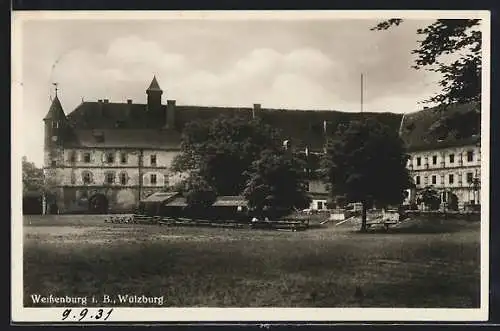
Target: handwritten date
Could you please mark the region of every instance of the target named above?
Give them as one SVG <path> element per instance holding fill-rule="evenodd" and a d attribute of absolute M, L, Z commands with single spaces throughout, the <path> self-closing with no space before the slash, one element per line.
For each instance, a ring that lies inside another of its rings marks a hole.
<path fill-rule="evenodd" d="M 106 321 L 111 315 L 114 309 L 90 309 L 86 308 L 82 309 L 72 309 L 68 308 L 63 311 L 62 316 L 62 321 L 68 320 L 69 321 Z"/>

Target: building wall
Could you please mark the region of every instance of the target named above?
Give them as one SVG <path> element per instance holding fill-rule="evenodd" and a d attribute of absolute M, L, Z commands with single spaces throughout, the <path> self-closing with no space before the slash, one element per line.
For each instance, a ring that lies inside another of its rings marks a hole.
<path fill-rule="evenodd" d="M 481 162 L 480 147 L 472 145 L 433 150 L 411 152 L 407 167 L 409 170 L 416 187 L 417 192 L 428 186 L 432 186 L 439 192 L 447 190 L 456 195 L 458 199 L 459 208 L 463 208 L 470 203 L 480 204 L 480 190 L 475 190 L 473 183 L 474 178 L 481 178 L 480 168 Z M 410 203 L 415 201 L 416 194 L 410 194 L 406 202 Z"/>
<path fill-rule="evenodd" d="M 45 168 L 44 172 L 56 189 L 57 202 L 60 213 L 83 212 L 88 209 L 88 199 L 96 194 L 102 194 L 107 197 L 110 212 L 132 211 L 140 199 L 158 191 L 169 185 L 173 185 L 183 177 L 172 173 L 169 168 L 173 159 L 178 152 L 161 150 L 140 150 L 105 148 L 95 149 L 89 148 L 69 149 L 53 148 L 46 151 Z M 83 180 L 89 178 L 89 183 Z"/>

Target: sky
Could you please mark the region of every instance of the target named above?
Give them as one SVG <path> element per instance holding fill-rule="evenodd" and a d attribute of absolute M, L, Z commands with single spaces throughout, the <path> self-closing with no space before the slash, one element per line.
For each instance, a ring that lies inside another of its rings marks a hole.
<path fill-rule="evenodd" d="M 386 31 L 370 31 L 380 20 L 374 19 L 270 20 L 236 20 L 187 19 L 183 20 L 129 20 L 125 21 L 97 20 L 30 20 L 22 23 L 22 51 L 17 60 L 22 62 L 22 131 L 30 133 L 23 136 L 23 155 L 39 166 L 43 165 L 43 119 L 50 106 L 50 97 L 54 95 L 53 81 L 59 84 L 58 95 L 66 115 L 82 102 L 108 98 L 112 102 L 125 102 L 129 98 L 135 103 L 146 103 L 146 90 L 154 74 L 164 92 L 162 102 L 174 98 L 179 105 L 230 106 L 251 106 L 255 103 L 261 103 L 263 108 L 328 109 L 355 112 L 360 110 L 361 72 L 364 77 L 364 111 L 406 113 L 422 109 L 424 105 L 419 103 L 436 93 L 439 75 L 411 68 L 415 58 L 411 51 L 418 47 L 417 29 L 433 22 L 428 20 L 407 20 L 399 26 Z"/>

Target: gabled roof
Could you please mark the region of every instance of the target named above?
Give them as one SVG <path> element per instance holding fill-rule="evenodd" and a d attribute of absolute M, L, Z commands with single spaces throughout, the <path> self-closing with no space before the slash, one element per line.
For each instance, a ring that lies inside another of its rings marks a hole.
<path fill-rule="evenodd" d="M 219 196 L 216 200 L 211 206 L 218 207 L 232 207 L 247 206 L 248 202 L 244 197 L 240 196 Z M 188 206 L 188 204 L 185 197 L 180 196 L 176 196 L 176 197 L 166 202 L 164 206 L 173 207 L 184 207 Z"/>
<path fill-rule="evenodd" d="M 48 112 L 44 118 L 43 120 L 50 120 L 48 119 L 59 121 L 57 120 L 66 119 L 62 106 L 59 99 L 57 95 L 56 95 L 52 101 L 51 105 Z"/>
<path fill-rule="evenodd" d="M 429 149 L 437 149 L 478 143 L 480 140 L 480 104 L 475 102 L 474 103 L 460 104 L 430 108 L 405 115 L 401 125 L 400 135 L 410 151 L 424 150 Z"/>
<path fill-rule="evenodd" d="M 174 197 L 178 195 L 178 193 L 176 192 L 156 192 L 149 196 L 144 199 L 141 200 L 141 202 L 150 203 L 163 203 Z"/>
<path fill-rule="evenodd" d="M 171 200 L 166 203 L 165 202 L 165 206 L 172 207 L 184 207 L 188 206 L 187 202 L 185 197 L 179 196 Z"/>
<path fill-rule="evenodd" d="M 221 207 L 233 207 L 246 206 L 248 205 L 248 201 L 242 196 L 219 196 L 213 204 L 212 206 Z"/>

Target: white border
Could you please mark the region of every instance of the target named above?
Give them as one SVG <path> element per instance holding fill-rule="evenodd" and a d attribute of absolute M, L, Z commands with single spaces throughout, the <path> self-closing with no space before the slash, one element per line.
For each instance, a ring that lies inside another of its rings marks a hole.
<path fill-rule="evenodd" d="M 490 121 L 490 11 L 390 11 L 187 11 L 142 11 L 138 12 L 126 11 L 36 11 L 12 12 L 12 106 L 11 110 L 12 174 L 11 182 L 12 220 L 11 224 L 12 236 L 12 277 L 11 310 L 13 322 L 59 322 L 63 308 L 23 308 L 23 239 L 21 161 L 23 145 L 22 140 L 23 134 L 15 134 L 22 131 L 22 22 L 29 20 L 177 20 L 194 19 L 235 20 L 303 20 L 346 19 L 377 19 L 381 20 L 389 18 L 424 19 L 449 18 L 477 18 L 483 20 L 483 41 L 482 46 L 483 62 L 482 85 L 481 184 L 481 300 L 479 309 L 465 309 L 343 308 L 115 308 L 107 322 L 199 322 L 211 322 L 216 321 L 239 322 L 264 321 L 268 322 L 293 321 L 420 321 L 484 321 L 488 320 L 489 286 L 489 170 L 490 150 L 489 145 Z"/>

